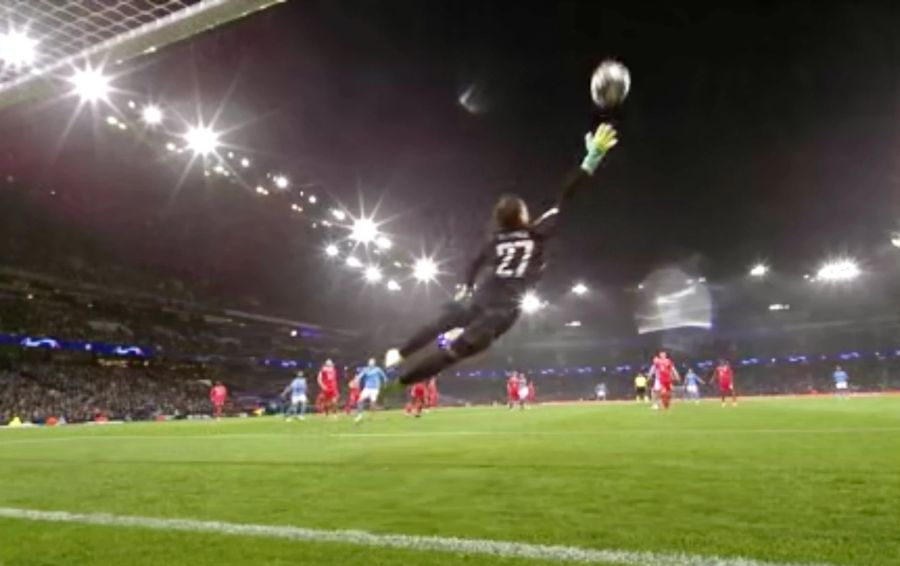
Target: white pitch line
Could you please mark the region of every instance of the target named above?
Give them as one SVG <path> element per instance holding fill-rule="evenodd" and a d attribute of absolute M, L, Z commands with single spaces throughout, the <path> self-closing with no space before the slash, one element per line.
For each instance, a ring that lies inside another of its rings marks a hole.
<path fill-rule="evenodd" d="M 628 566 L 834 566 L 827 564 L 769 562 L 740 557 L 706 556 L 682 553 L 664 553 L 585 548 L 559 545 L 545 545 L 481 539 L 393 534 L 380 534 L 355 530 L 324 530 L 287 526 L 279 526 L 179 519 L 169 519 L 96 513 L 73 513 L 62 511 L 46 511 L 0 507 L 0 518 L 31 521 L 148 529 L 155 530 L 260 537 L 319 543 L 338 543 L 369 547 L 399 549 L 417 551 L 437 551 L 457 554 L 529 559 L 557 562 L 592 564 L 612 564 Z"/>

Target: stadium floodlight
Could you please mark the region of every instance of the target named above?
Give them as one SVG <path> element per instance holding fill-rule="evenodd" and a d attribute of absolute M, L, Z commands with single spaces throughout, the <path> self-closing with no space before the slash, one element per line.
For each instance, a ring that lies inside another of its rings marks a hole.
<path fill-rule="evenodd" d="M 280 174 L 273 177 L 273 181 L 276 187 L 283 190 L 288 188 L 290 183 L 288 178 L 284 175 Z"/>
<path fill-rule="evenodd" d="M 290 331 L 290 336 L 293 337 L 297 337 L 298 333 L 299 332 L 295 329 Z"/>
<path fill-rule="evenodd" d="M 26 67 L 32 65 L 36 56 L 36 52 L 37 40 L 31 38 L 21 32 L 13 30 L 4 34 L 0 34 L 0 62 L 11 67 Z"/>
<path fill-rule="evenodd" d="M 891 236 L 890 243 L 891 241 L 892 246 L 899 248 L 900 248 L 900 232 L 894 232 Z"/>
<path fill-rule="evenodd" d="M 117 117 L 111 115 L 106 117 L 106 123 L 109 125 L 114 127 L 118 125 L 119 121 Z"/>
<path fill-rule="evenodd" d="M 434 260 L 428 257 L 424 257 L 416 260 L 413 266 L 413 276 L 417 281 L 425 283 L 435 280 L 438 273 L 438 267 Z"/>
<path fill-rule="evenodd" d="M 544 304 L 536 293 L 529 291 L 522 296 L 520 302 L 520 306 L 523 313 L 528 314 L 533 314 L 539 311 L 545 306 Z"/>
<path fill-rule="evenodd" d="M 767 265 L 760 263 L 755 265 L 751 268 L 749 272 L 750 276 L 758 278 L 764 277 L 768 273 L 769 269 Z"/>
<path fill-rule="evenodd" d="M 573 320 L 573 321 L 568 322 L 564 325 L 567 327 L 571 327 L 576 328 L 583 326 L 582 325 L 581 321 L 577 320 Z"/>
<path fill-rule="evenodd" d="M 144 123 L 149 126 L 159 125 L 162 121 L 163 117 L 163 112 L 157 105 L 149 104 L 144 106 L 141 112 L 141 116 Z"/>
<path fill-rule="evenodd" d="M 394 243 L 388 238 L 384 236 L 379 236 L 375 242 L 378 248 L 385 250 L 391 249 Z"/>
<path fill-rule="evenodd" d="M 197 155 L 204 156 L 214 153 L 219 146 L 219 135 L 209 127 L 209 126 L 200 125 L 190 127 L 183 136 L 186 141 L 187 147 Z"/>
<path fill-rule="evenodd" d="M 362 267 L 362 262 L 357 258 L 353 256 L 349 256 L 346 260 L 346 265 L 351 268 L 357 269 Z"/>
<path fill-rule="evenodd" d="M 366 281 L 371 283 L 375 283 L 381 280 L 383 276 L 381 269 L 378 266 L 372 265 L 367 267 L 364 273 L 364 277 Z"/>
<path fill-rule="evenodd" d="M 261 186 L 257 186 L 256 188 L 256 192 L 261 195 L 266 196 L 269 194 L 268 190 Z"/>
<path fill-rule="evenodd" d="M 585 295 L 588 291 L 587 286 L 582 283 L 577 283 L 572 287 L 571 292 L 577 295 L 581 296 Z"/>
<path fill-rule="evenodd" d="M 790 305 L 788 304 L 774 303 L 775 304 L 770 304 L 768 308 L 771 311 L 783 311 L 790 310 Z"/>
<path fill-rule="evenodd" d="M 402 288 L 397 281 L 396 281 L 392 279 L 388 281 L 387 285 L 387 289 L 392 292 L 397 292 L 402 290 Z"/>
<path fill-rule="evenodd" d="M 73 92 L 80 97 L 82 101 L 89 102 L 94 102 L 107 99 L 110 89 L 109 78 L 104 75 L 100 69 L 88 67 L 76 70 L 69 80 L 73 86 Z"/>
<path fill-rule="evenodd" d="M 851 259 L 838 259 L 824 264 L 818 271 L 815 279 L 830 282 L 837 282 L 853 280 L 862 273 L 857 263 Z"/>
<path fill-rule="evenodd" d="M 308 198 L 309 202 L 312 204 L 316 204 L 317 202 L 317 197 L 314 195 L 310 195 Z"/>
<path fill-rule="evenodd" d="M 328 244 L 325 249 L 325 252 L 328 257 L 336 257 L 339 253 L 339 249 L 337 245 L 333 244 Z"/>
<path fill-rule="evenodd" d="M 337 209 L 333 209 L 331 212 L 334 218 L 339 221 L 344 221 L 346 218 L 346 214 L 343 210 Z"/>
<path fill-rule="evenodd" d="M 247 168 L 250 167 L 251 163 L 249 159 L 245 157 L 240 160 L 241 167 Z"/>
<path fill-rule="evenodd" d="M 377 226 L 373 220 L 366 218 L 360 218 L 355 220 L 351 229 L 350 239 L 359 243 L 366 244 L 373 242 L 378 237 L 378 230 Z"/>

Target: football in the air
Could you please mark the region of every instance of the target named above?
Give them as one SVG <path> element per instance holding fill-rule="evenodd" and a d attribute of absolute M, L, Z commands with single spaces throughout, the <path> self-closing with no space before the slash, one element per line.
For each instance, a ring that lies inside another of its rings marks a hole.
<path fill-rule="evenodd" d="M 631 82 L 630 73 L 627 67 L 618 61 L 612 60 L 605 60 L 594 70 L 591 80 L 591 96 L 595 104 L 602 109 L 607 109 L 615 107 L 623 103 L 629 92 Z"/>

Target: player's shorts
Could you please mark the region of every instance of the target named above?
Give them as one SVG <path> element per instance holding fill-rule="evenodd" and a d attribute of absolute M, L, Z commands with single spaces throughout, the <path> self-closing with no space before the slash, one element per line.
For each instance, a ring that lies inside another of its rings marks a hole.
<path fill-rule="evenodd" d="M 661 393 L 670 393 L 672 389 L 672 382 L 669 380 L 658 380 L 655 387 L 656 390 Z"/>
<path fill-rule="evenodd" d="M 728 394 L 732 392 L 734 388 L 732 383 L 727 383 L 725 384 L 719 384 L 719 389 L 720 393 L 724 394 Z"/>
<path fill-rule="evenodd" d="M 442 323 L 450 326 L 463 328 L 463 332 L 452 342 L 451 350 L 461 356 L 468 356 L 486 349 L 493 341 L 511 328 L 520 315 L 520 310 L 518 296 L 513 301 L 511 298 L 496 296 L 489 291 L 476 296 L 470 304 L 452 303 L 446 305 L 444 317 Z"/>
<path fill-rule="evenodd" d="M 411 397 L 418 400 L 425 400 L 427 391 L 423 384 L 416 384 L 411 388 L 410 393 Z"/>
<path fill-rule="evenodd" d="M 362 390 L 359 399 L 360 402 L 368 401 L 372 403 L 376 403 L 379 395 L 379 389 L 371 388 L 367 388 Z"/>
<path fill-rule="evenodd" d="M 636 387 L 635 389 L 636 395 L 641 396 L 646 396 L 647 392 L 647 387 L 645 386 L 643 387 Z"/>
<path fill-rule="evenodd" d="M 291 398 L 291 404 L 294 405 L 298 405 L 302 403 L 307 403 L 308 399 L 306 394 L 301 394 L 297 395 L 292 395 Z"/>
<path fill-rule="evenodd" d="M 686 386 L 686 390 L 688 393 L 695 394 L 699 392 L 698 386 L 694 384 L 695 385 L 688 385 Z"/>
<path fill-rule="evenodd" d="M 835 387 L 838 390 L 847 390 L 848 388 L 848 382 L 836 382 Z"/>
<path fill-rule="evenodd" d="M 528 389 L 526 388 L 520 388 L 517 393 L 519 401 L 520 400 L 526 400 L 528 397 Z"/>
<path fill-rule="evenodd" d="M 335 390 L 322 390 L 321 394 L 320 394 L 323 399 L 327 401 L 333 400 L 338 397 L 338 392 Z"/>

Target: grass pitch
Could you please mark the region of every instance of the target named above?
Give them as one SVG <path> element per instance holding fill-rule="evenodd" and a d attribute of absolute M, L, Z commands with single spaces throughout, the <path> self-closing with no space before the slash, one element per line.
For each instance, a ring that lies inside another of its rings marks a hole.
<path fill-rule="evenodd" d="M 828 398 L 747 400 L 736 408 L 721 408 L 718 403 L 678 404 L 667 414 L 634 404 L 540 406 L 524 412 L 495 408 L 446 409 L 415 420 L 398 413 L 380 413 L 359 425 L 316 417 L 290 424 L 278 419 L 237 419 L 214 422 L 150 423 L 103 427 L 0 430 L 0 508 L 292 526 L 326 530 L 358 529 L 377 534 L 427 535 L 645 552 L 647 564 L 674 564 L 678 555 L 702 565 L 704 556 L 739 557 L 775 563 L 820 563 L 876 566 L 900 563 L 900 396 L 841 400 Z M 560 562 L 457 552 L 403 550 L 342 543 L 64 523 L 0 518 L 0 565 L 75 564 L 321 564 L 547 564 Z"/>

